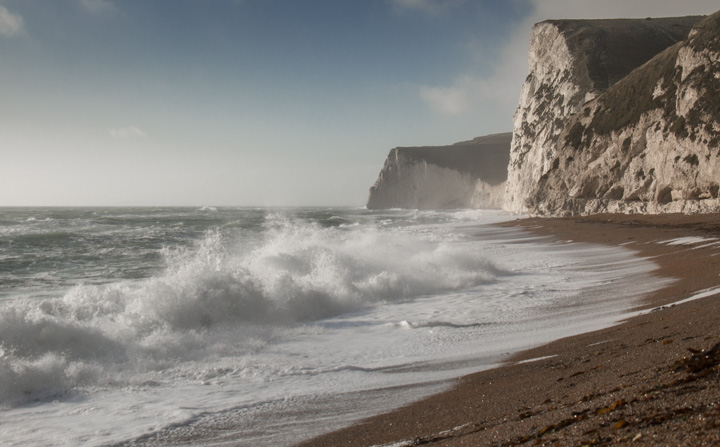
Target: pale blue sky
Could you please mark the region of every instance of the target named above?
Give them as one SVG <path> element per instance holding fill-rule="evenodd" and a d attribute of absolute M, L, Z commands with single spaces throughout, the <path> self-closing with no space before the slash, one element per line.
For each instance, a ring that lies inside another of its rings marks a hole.
<path fill-rule="evenodd" d="M 395 146 L 447 144 L 490 133 L 510 131 L 520 88 L 527 73 L 527 43 L 532 23 L 551 18 L 638 17 L 707 14 L 719 7 L 717 1 L 607 0 L 193 0 L 0 0 L 0 205 L 363 205 L 389 149 Z"/>

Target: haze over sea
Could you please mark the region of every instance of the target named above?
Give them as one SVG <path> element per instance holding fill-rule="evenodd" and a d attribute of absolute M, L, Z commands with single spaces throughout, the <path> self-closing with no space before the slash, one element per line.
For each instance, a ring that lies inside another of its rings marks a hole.
<path fill-rule="evenodd" d="M 360 208 L 204 208 L 5 208 L 0 210 L 0 432 L 3 445 L 79 445 L 172 444 L 184 439 L 249 446 L 286 445 L 444 389 L 458 376 L 495 365 L 510 353 L 554 339 L 614 323 L 642 295 L 663 286 L 649 275 L 654 265 L 621 248 L 553 242 L 492 224 L 517 217 L 486 211 L 370 211 Z"/>

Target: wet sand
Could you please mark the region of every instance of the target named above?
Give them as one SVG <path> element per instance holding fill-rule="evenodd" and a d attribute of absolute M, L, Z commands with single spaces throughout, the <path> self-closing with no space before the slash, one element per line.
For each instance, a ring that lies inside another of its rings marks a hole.
<path fill-rule="evenodd" d="M 558 219 L 523 219 L 503 225 L 521 227 L 556 240 L 621 245 L 658 264 L 657 276 L 676 278 L 673 283 L 645 299 L 636 310 L 645 311 L 613 327 L 563 339 L 513 356 L 501 367 L 464 377 L 450 390 L 391 412 L 368 419 L 348 428 L 305 442 L 300 446 L 402 446 L 421 445 L 444 446 L 581 445 L 712 445 L 720 443 L 720 292 L 707 292 L 708 296 L 676 305 L 671 304 L 696 296 L 699 292 L 720 286 L 720 214 L 694 216 L 674 215 L 649 216 L 631 215 L 598 215 L 589 217 Z M 712 241 L 670 244 L 666 241 L 687 237 L 718 238 L 715 245 Z"/>

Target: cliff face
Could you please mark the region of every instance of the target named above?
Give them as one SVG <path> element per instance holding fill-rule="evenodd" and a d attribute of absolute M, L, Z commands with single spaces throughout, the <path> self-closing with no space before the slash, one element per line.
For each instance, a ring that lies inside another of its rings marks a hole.
<path fill-rule="evenodd" d="M 489 209 L 502 207 L 505 189 L 511 134 L 506 133 L 486 136 L 448 146 L 422 147 L 399 147 L 391 150 L 375 184 L 371 187 L 367 207 L 369 209 L 402 208 L 425 209 L 484 208 Z"/>
<path fill-rule="evenodd" d="M 556 169 L 559 146 L 563 144 L 561 134 L 567 133 L 567 122 L 582 110 L 585 103 L 592 100 L 622 79 L 633 70 L 667 48 L 686 38 L 693 25 L 699 22 L 700 17 L 633 20 L 571 20 L 549 21 L 538 24 L 532 30 L 529 57 L 530 72 L 522 88 L 520 100 L 515 116 L 504 208 L 516 212 L 532 211 L 549 210 L 541 206 L 537 190 L 538 184 L 546 173 Z"/>
<path fill-rule="evenodd" d="M 533 214 L 552 215 L 586 214 L 600 212 L 650 213 L 673 212 L 720 212 L 718 193 L 720 186 L 720 12 L 697 23 L 686 39 L 668 48 L 588 102 L 580 98 L 584 88 L 569 86 L 579 84 L 566 81 L 555 87 L 553 99 L 567 90 L 573 99 L 563 108 L 561 99 L 545 100 L 537 94 L 527 96 L 521 103 L 518 115 L 527 118 L 529 125 L 516 117 L 508 190 L 514 198 L 510 209 L 519 210 L 524 204 Z M 541 115 L 537 110 L 543 104 L 559 112 L 562 123 Z M 598 91 L 590 89 L 589 100 Z M 534 143 L 530 140 L 534 134 L 538 140 Z"/>

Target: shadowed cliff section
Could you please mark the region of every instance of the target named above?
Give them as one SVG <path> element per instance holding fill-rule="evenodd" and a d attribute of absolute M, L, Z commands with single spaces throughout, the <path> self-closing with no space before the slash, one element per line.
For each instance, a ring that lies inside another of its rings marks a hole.
<path fill-rule="evenodd" d="M 588 79 L 594 88 L 600 90 L 606 89 L 667 48 L 686 38 L 693 26 L 701 20 L 703 16 L 633 19 L 565 20 L 549 20 L 565 37 L 571 53 L 576 55 L 578 64 L 586 67 Z"/>
<path fill-rule="evenodd" d="M 481 137 L 447 146 L 398 147 L 397 150 L 404 153 L 411 161 L 429 163 L 441 167 L 472 175 L 492 185 L 504 182 L 507 177 L 506 165 L 509 159 L 509 146 L 511 133 L 500 133 Z"/>
<path fill-rule="evenodd" d="M 558 137 L 549 166 L 541 172 L 538 182 L 530 187 L 526 202 L 532 213 L 542 215 L 569 215 L 605 212 L 644 213 L 699 213 L 720 211 L 720 67 L 720 11 L 699 22 L 684 41 L 670 47 L 613 85 L 595 99 L 584 104 L 581 112 L 567 118 Z"/>
<path fill-rule="evenodd" d="M 375 184 L 371 187 L 367 207 L 371 209 L 402 208 L 419 209 L 490 208 L 501 208 L 504 192 L 511 137 L 510 132 L 485 136 L 447 146 L 399 147 L 391 150 Z"/>
<path fill-rule="evenodd" d="M 528 210 L 527 200 L 544 173 L 552 169 L 555 162 L 558 140 L 569 119 L 580 111 L 585 103 L 593 99 L 659 53 L 687 37 L 690 31 L 703 17 L 694 16 L 673 18 L 592 20 L 552 20 L 536 24 L 532 30 L 529 53 L 529 74 L 523 86 L 515 118 L 507 185 L 506 210 L 524 212 Z"/>

